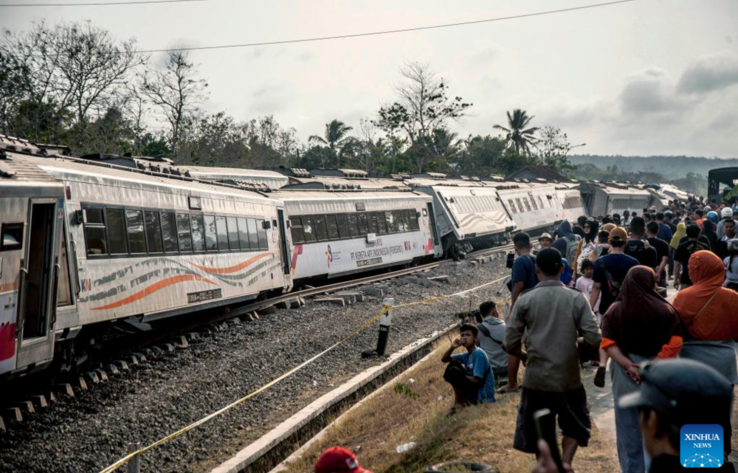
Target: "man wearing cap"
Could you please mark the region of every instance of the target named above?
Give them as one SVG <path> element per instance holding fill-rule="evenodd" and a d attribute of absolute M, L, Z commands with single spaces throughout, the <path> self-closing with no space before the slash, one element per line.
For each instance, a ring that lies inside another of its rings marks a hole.
<path fill-rule="evenodd" d="M 686 424 L 723 424 L 729 417 L 732 410 L 733 386 L 713 368 L 693 360 L 675 359 L 646 363 L 640 370 L 641 387 L 638 391 L 625 396 L 619 400 L 619 408 L 638 408 L 641 428 L 645 448 L 652 460 L 648 473 L 671 473 L 682 471 L 684 465 L 680 461 L 681 429 Z M 542 453 L 532 473 L 558 473 L 551 451 L 545 442 L 539 442 L 539 447 Z M 726 471 L 734 471 L 732 466 L 722 464 Z"/>
<path fill-rule="evenodd" d="M 526 233 L 518 233 L 513 237 L 513 241 L 517 257 L 514 262 L 512 270 L 511 283 L 512 296 L 511 305 L 511 309 L 514 308 L 518 298 L 523 291 L 531 289 L 537 285 L 538 281 L 536 273 L 535 259 L 531 254 L 532 249 L 529 235 Z M 512 355 L 509 355 L 508 362 L 508 381 L 506 385 L 500 388 L 497 392 L 503 394 L 519 390 L 517 378 L 520 363 L 519 359 Z"/>
<path fill-rule="evenodd" d="M 617 227 L 610 232 L 608 241 L 611 247 L 608 254 L 597 259 L 595 263 L 593 277 L 594 282 L 590 298 L 590 304 L 593 309 L 600 300 L 599 312 L 604 315 L 620 293 L 621 287 L 629 270 L 633 267 L 639 265 L 638 260 L 624 253 L 626 241 L 629 239 L 626 232 L 623 228 Z M 600 349 L 600 365 L 595 376 L 594 384 L 599 387 L 604 387 L 605 383 L 607 355 Z"/>
<path fill-rule="evenodd" d="M 371 473 L 372 472 L 359 466 L 356 456 L 348 449 L 341 447 L 331 447 L 323 452 L 315 464 L 315 473 Z"/>
<path fill-rule="evenodd" d="M 579 350 L 586 346 L 596 349 L 602 338 L 593 313 L 585 297 L 578 291 L 564 287 L 559 278 L 563 268 L 561 252 L 553 248 L 540 251 L 536 259 L 536 269 L 540 282 L 534 289 L 524 292 L 513 309 L 507 324 L 505 342 L 505 348 L 509 353 L 527 362 L 516 426 L 514 449 L 529 453 L 538 453 L 536 428 L 533 414 L 546 407 L 554 414 L 541 422 L 542 436 L 554 445 L 556 442 L 556 416 L 563 433 L 561 460 L 570 468 L 578 446 L 586 446 L 590 437 L 591 424 L 585 391 L 581 381 L 579 365 Z M 522 339 L 524 332 L 527 337 L 527 350 L 523 352 Z"/>

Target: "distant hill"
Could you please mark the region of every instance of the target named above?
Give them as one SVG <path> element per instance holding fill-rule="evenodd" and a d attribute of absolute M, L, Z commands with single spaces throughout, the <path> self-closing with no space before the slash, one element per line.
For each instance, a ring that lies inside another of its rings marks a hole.
<path fill-rule="evenodd" d="M 593 164 L 604 170 L 609 166 L 617 166 L 618 170 L 632 172 L 651 172 L 660 174 L 669 180 L 682 178 L 689 173 L 698 174 L 706 178 L 709 170 L 717 168 L 738 166 L 738 158 L 725 159 L 683 156 L 651 156 L 647 157 L 637 156 L 610 156 L 588 155 L 574 155 L 569 157 L 571 162 L 576 165 L 588 163 Z"/>

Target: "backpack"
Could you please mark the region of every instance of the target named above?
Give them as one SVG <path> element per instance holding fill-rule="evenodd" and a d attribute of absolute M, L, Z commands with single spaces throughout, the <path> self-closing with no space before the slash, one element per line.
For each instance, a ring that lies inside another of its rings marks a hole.
<path fill-rule="evenodd" d="M 567 243 L 566 250 L 566 254 L 565 256 L 571 267 L 573 267 L 576 261 L 576 255 L 578 250 L 578 246 L 581 239 L 580 235 L 573 235 L 576 237 L 572 240 L 565 236 L 563 238 Z"/>

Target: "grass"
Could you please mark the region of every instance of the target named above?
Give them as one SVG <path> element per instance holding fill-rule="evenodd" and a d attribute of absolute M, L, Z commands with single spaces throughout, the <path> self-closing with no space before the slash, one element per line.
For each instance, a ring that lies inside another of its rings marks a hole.
<path fill-rule="evenodd" d="M 443 341 L 430 357 L 406 373 L 391 386 L 343 416 L 297 460 L 287 465 L 288 472 L 314 472 L 314 464 L 321 452 L 328 447 L 338 445 L 349 448 L 357 454 L 361 465 L 375 472 L 399 473 L 424 471 L 430 465 L 448 461 L 471 461 L 485 463 L 494 467 L 501 473 L 529 472 L 535 464 L 534 457 L 512 449 L 519 394 L 499 395 L 497 403 L 464 408 L 452 416 L 447 416 L 453 404 L 453 395 L 448 384 L 442 378 L 444 366 L 440 361 L 442 353 L 450 345 L 450 338 Z M 594 427 L 589 447 L 579 449 L 574 461 L 574 469 L 593 473 L 619 471 L 615 445 L 602 439 Z M 402 454 L 396 453 L 396 446 L 416 441 L 416 447 Z"/>

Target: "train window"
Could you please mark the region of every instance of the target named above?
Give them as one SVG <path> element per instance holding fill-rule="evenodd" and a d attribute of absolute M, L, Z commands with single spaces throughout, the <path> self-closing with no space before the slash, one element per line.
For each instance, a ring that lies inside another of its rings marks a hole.
<path fill-rule="evenodd" d="M 232 217 L 228 216 L 227 219 L 229 246 L 230 250 L 236 250 L 236 251 L 240 249 L 238 232 L 237 221 L 236 217 Z"/>
<path fill-rule="evenodd" d="M 248 232 L 247 219 L 239 216 L 238 221 L 238 237 L 240 244 L 241 249 L 246 250 L 250 249 L 249 243 Z"/>
<path fill-rule="evenodd" d="M 326 216 L 327 225 L 328 231 L 328 236 L 330 240 L 337 240 L 339 237 L 338 226 L 337 221 L 337 217 L 334 213 Z"/>
<path fill-rule="evenodd" d="M 303 216 L 302 219 L 305 241 L 308 242 L 312 242 L 316 241 L 314 219 L 312 216 Z"/>
<path fill-rule="evenodd" d="M 57 307 L 70 306 L 73 302 L 71 281 L 68 263 L 67 242 L 67 229 L 65 224 L 63 227 L 62 236 L 63 240 L 61 245 L 59 258 L 60 272 L 57 289 Z"/>
<path fill-rule="evenodd" d="M 209 215 L 204 216 L 205 243 L 205 247 L 207 251 L 218 251 L 218 246 L 216 224 L 215 216 Z"/>
<path fill-rule="evenodd" d="M 178 245 L 175 214 L 172 212 L 162 212 L 161 215 L 162 239 L 165 252 L 177 252 Z"/>
<path fill-rule="evenodd" d="M 394 219 L 396 223 L 397 231 L 400 232 L 406 232 L 408 229 L 408 224 L 404 210 L 395 210 L 392 211 Z"/>
<path fill-rule="evenodd" d="M 146 242 L 144 230 L 144 226 L 143 211 L 139 210 L 125 210 L 129 249 L 131 254 L 146 254 Z"/>
<path fill-rule="evenodd" d="M 395 233 L 399 232 L 397 222 L 392 211 L 386 211 L 385 214 L 385 219 L 387 227 L 387 232 L 391 234 L 391 233 Z"/>
<path fill-rule="evenodd" d="M 218 244 L 218 249 L 221 251 L 226 251 L 229 249 L 228 242 L 228 237 L 226 223 L 226 218 L 222 216 L 215 216 L 216 223 L 216 227 Z"/>
<path fill-rule="evenodd" d="M 2 225 L 2 238 L 0 241 L 0 251 L 6 251 L 22 249 L 23 223 L 6 223 Z M 104 236 L 104 227 L 103 230 L 102 228 Z"/>
<path fill-rule="evenodd" d="M 530 203 L 527 197 L 523 197 L 523 202 L 525 205 L 526 211 L 529 212 L 532 210 Z"/>
<path fill-rule="evenodd" d="M 511 199 L 509 199 L 508 202 L 509 208 L 510 206 L 510 210 L 513 214 L 517 213 L 517 209 L 516 209 L 514 201 Z"/>
<path fill-rule="evenodd" d="M 377 224 L 377 228 L 378 234 L 382 235 L 387 233 L 387 229 L 386 220 L 384 212 L 375 212 L 374 214 L 374 218 L 376 218 Z"/>
<path fill-rule="evenodd" d="M 104 224 L 104 208 L 84 208 L 85 219 L 85 223 L 84 227 L 86 243 L 86 251 L 88 256 L 107 254 L 108 250 L 106 232 Z M 3 229 L 3 248 L 5 248 L 5 226 Z M 22 235 L 22 225 L 21 227 L 21 237 Z"/>
<path fill-rule="evenodd" d="M 315 229 L 316 239 L 319 241 L 328 241 L 328 235 L 327 224 L 325 215 L 314 215 L 315 223 Z"/>
<path fill-rule="evenodd" d="M 372 212 L 368 213 L 367 212 L 368 226 L 368 233 L 372 233 L 376 235 L 378 233 L 377 222 L 377 217 L 376 213 Z"/>
<path fill-rule="evenodd" d="M 192 241 L 189 214 L 177 214 L 177 229 L 179 244 L 179 250 L 182 252 L 187 252 L 192 251 Z"/>
<path fill-rule="evenodd" d="M 108 235 L 108 239 L 110 254 L 128 254 L 128 249 L 126 235 L 125 218 L 123 209 L 116 209 L 106 208 L 106 224 Z"/>
<path fill-rule="evenodd" d="M 542 209 L 545 207 L 544 202 L 541 196 L 537 196 L 540 206 L 541 210 Z"/>
<path fill-rule="evenodd" d="M 258 237 L 258 244 L 260 249 L 265 250 L 269 249 L 267 233 L 266 229 L 264 227 L 264 220 L 256 220 L 257 225 Z"/>
<path fill-rule="evenodd" d="M 249 237 L 249 248 L 252 250 L 258 250 L 259 246 L 257 230 L 257 223 L 255 219 L 249 218 L 247 222 Z M 304 224 L 304 218 L 303 221 Z"/>
<path fill-rule="evenodd" d="M 348 216 L 345 214 L 337 214 L 336 217 L 337 224 L 339 236 L 340 239 L 346 239 L 350 238 L 350 235 L 348 221 Z"/>
<path fill-rule="evenodd" d="M 518 210 L 520 213 L 525 212 L 523 205 L 523 204 L 520 198 L 517 198 L 515 199 Z"/>
<path fill-rule="evenodd" d="M 357 215 L 358 223 L 358 227 L 359 235 L 361 236 L 365 236 L 368 232 L 368 217 L 367 213 L 363 212 Z"/>
<path fill-rule="evenodd" d="M 161 253 L 163 250 L 162 246 L 161 231 L 159 212 L 153 211 L 145 211 L 144 215 L 148 253 Z"/>
<path fill-rule="evenodd" d="M 412 231 L 418 231 L 420 227 L 419 226 L 418 216 L 416 210 L 412 209 L 406 211 L 408 216 L 409 230 Z"/>
<path fill-rule="evenodd" d="M 191 222 L 192 238 L 193 250 L 197 252 L 205 251 L 204 219 L 203 215 L 191 215 Z"/>
<path fill-rule="evenodd" d="M 532 207 L 534 210 L 538 210 L 538 206 L 535 197 L 531 196 L 531 199 Z"/>
<path fill-rule="evenodd" d="M 304 242 L 304 233 L 300 217 L 290 217 L 290 225 L 292 237 L 292 244 L 300 244 Z"/>
<path fill-rule="evenodd" d="M 352 238 L 359 236 L 358 223 L 358 219 L 357 214 L 347 214 L 348 223 L 349 237 Z"/>

